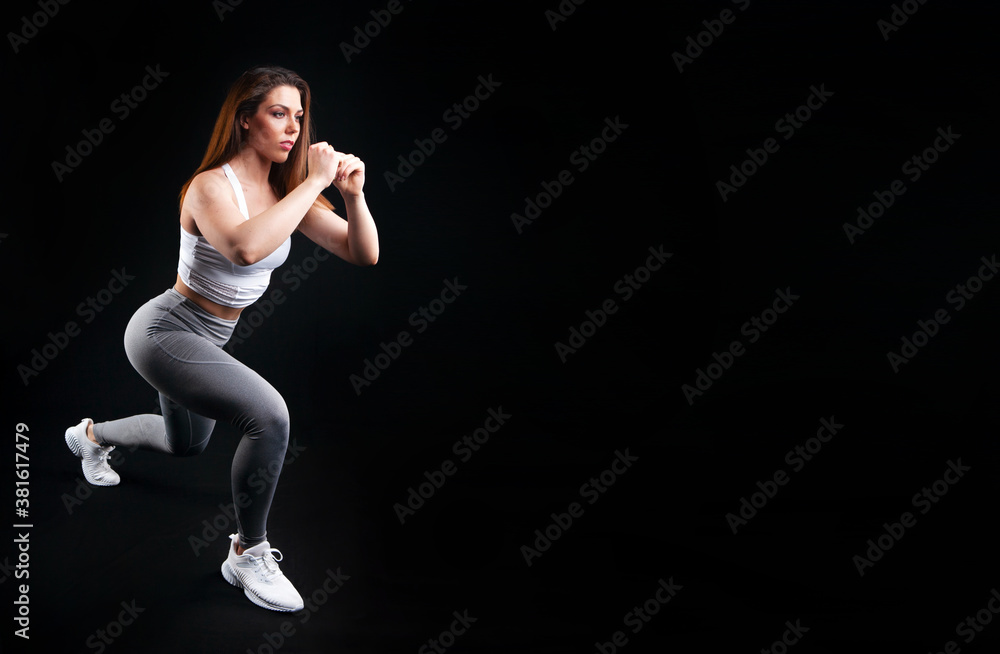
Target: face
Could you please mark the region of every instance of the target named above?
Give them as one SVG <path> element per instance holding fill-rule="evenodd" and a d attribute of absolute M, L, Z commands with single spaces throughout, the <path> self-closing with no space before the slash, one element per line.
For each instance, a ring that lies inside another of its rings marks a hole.
<path fill-rule="evenodd" d="M 288 158 L 288 154 L 300 135 L 301 123 L 303 112 L 299 90 L 291 86 L 278 86 L 270 91 L 253 116 L 241 118 L 241 126 L 248 128 L 247 144 L 263 156 L 275 162 L 282 163 Z"/>

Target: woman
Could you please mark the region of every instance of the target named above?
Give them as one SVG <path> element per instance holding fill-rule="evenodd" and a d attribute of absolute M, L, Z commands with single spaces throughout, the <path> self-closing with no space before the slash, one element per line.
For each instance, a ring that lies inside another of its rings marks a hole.
<path fill-rule="evenodd" d="M 266 380 L 222 349 L 235 329 L 240 312 L 266 292 L 272 270 L 287 259 L 291 233 L 296 230 L 339 257 L 357 265 L 374 265 L 378 257 L 378 234 L 363 195 L 365 165 L 355 156 L 338 152 L 325 142 L 311 144 L 310 89 L 293 71 L 276 67 L 258 67 L 245 72 L 233 85 L 220 112 L 204 160 L 180 192 L 180 257 L 175 285 L 136 310 L 125 331 L 125 350 L 135 370 L 158 391 L 163 416 L 148 413 L 96 424 L 88 417 L 66 431 L 66 443 L 81 460 L 86 480 L 95 485 L 117 485 L 120 477 L 108 465 L 108 455 L 115 446 L 132 446 L 186 457 L 204 451 L 216 421 L 227 420 L 243 432 L 232 465 L 232 488 L 238 533 L 230 536 L 229 554 L 222 566 L 223 577 L 259 606 L 283 612 L 302 609 L 303 599 L 277 567 L 282 556 L 266 540 L 266 520 L 279 474 L 269 475 L 249 486 L 249 477 L 261 469 L 280 471 L 289 437 L 289 418 L 284 399 Z M 321 192 L 331 184 L 340 192 L 346 205 L 346 220 L 337 215 Z"/>

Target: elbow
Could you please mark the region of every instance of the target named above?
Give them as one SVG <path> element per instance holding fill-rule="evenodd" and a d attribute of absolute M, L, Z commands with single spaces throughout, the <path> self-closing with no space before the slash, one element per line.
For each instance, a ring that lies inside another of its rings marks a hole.
<path fill-rule="evenodd" d="M 261 258 L 258 253 L 246 247 L 236 246 L 232 250 L 232 255 L 229 259 L 235 264 L 241 266 L 249 266 L 258 262 Z"/>
<path fill-rule="evenodd" d="M 355 264 L 362 267 L 373 266 L 377 263 L 379 255 L 377 248 L 376 250 L 372 251 L 359 256 L 354 256 L 353 259 Z"/>

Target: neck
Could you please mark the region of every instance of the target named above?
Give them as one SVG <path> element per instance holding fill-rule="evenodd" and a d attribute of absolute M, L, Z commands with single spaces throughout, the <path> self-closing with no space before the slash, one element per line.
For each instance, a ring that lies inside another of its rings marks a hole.
<path fill-rule="evenodd" d="M 258 153 L 251 147 L 244 147 L 237 156 L 229 162 L 240 182 L 249 187 L 263 188 L 269 185 L 268 178 L 272 162 Z"/>

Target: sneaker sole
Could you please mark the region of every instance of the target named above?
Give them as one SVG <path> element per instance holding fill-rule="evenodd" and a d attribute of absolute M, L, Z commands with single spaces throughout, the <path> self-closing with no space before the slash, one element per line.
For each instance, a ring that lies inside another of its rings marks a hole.
<path fill-rule="evenodd" d="M 82 458 L 82 454 L 80 445 L 72 430 L 76 427 L 71 427 L 66 430 L 65 437 L 66 442 L 73 454 L 79 458 Z"/>
<path fill-rule="evenodd" d="M 71 427 L 66 430 L 65 435 L 65 440 L 70 450 L 76 457 L 81 459 L 81 466 L 85 479 L 93 485 L 100 486 L 114 486 L 118 483 L 111 483 L 95 480 L 89 475 L 83 460 L 82 448 L 74 432 L 75 427 Z"/>
<path fill-rule="evenodd" d="M 249 588 L 245 587 L 236 575 L 227 559 L 222 565 L 221 571 L 223 576 L 227 582 L 236 587 L 244 589 L 244 594 L 255 604 L 264 608 L 281 612 L 291 612 L 301 610 L 304 606 L 290 607 L 272 604 L 251 592 Z"/>

